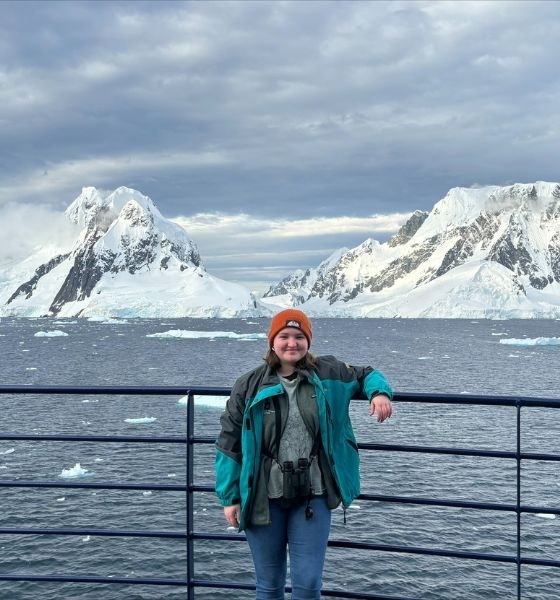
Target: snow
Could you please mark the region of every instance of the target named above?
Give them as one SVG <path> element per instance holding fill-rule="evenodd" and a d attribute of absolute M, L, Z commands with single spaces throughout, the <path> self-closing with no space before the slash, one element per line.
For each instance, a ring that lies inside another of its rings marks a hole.
<path fill-rule="evenodd" d="M 195 339 L 204 338 L 208 339 L 225 338 L 229 338 L 239 340 L 255 340 L 266 339 L 266 334 L 262 333 L 254 333 L 240 334 L 230 331 L 203 331 L 181 330 L 170 330 L 165 332 L 151 334 L 147 334 L 146 337 L 153 338 L 158 338 Z"/>

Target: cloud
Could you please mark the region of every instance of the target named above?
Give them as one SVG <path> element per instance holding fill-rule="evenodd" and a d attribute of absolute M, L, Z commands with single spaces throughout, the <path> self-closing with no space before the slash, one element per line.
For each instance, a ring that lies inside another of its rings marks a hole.
<path fill-rule="evenodd" d="M 315 267 L 337 249 L 344 247 L 355 247 L 369 237 L 384 241 L 398 230 L 409 217 L 409 213 L 400 213 L 362 217 L 311 218 L 307 219 L 260 218 L 244 214 L 200 213 L 190 217 L 174 217 L 174 221 L 182 226 L 198 246 L 204 263 L 210 272 L 223 278 L 237 281 L 259 291 L 264 291 L 270 285 L 297 269 Z"/>
<path fill-rule="evenodd" d="M 560 15 L 554 2 L 169 2 L 63 2 L 4 3 L 0 28 L 0 152 L 0 203 L 15 201 L 61 204 L 62 198 L 73 198 L 84 184 L 112 188 L 122 184 L 137 187 L 155 199 L 170 214 L 194 214 L 202 210 L 244 212 L 263 218 L 285 213 L 289 218 L 403 212 L 429 207 L 451 187 L 485 180 L 495 184 L 556 178 L 560 117 L 557 110 L 560 83 L 554 75 L 560 47 Z"/>
<path fill-rule="evenodd" d="M 60 212 L 46 205 L 11 204 L 0 208 L 0 238 L 2 242 L 0 246 L 0 266 L 4 267 L 22 260 L 39 250 L 43 250 L 46 256 L 49 252 L 53 255 L 69 251 L 76 240 L 79 230 Z"/>

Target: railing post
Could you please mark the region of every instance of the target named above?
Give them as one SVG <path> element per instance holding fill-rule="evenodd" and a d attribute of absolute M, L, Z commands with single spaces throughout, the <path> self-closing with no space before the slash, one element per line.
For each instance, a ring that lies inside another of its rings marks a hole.
<path fill-rule="evenodd" d="M 516 498 L 516 513 L 517 521 L 516 525 L 517 539 L 516 560 L 517 566 L 517 599 L 521 600 L 521 508 L 520 510 L 521 502 L 521 403 L 519 399 L 516 400 L 516 416 L 517 424 L 516 429 L 517 433 L 516 450 L 517 483 Z"/>
<path fill-rule="evenodd" d="M 194 478 L 194 447 L 193 443 L 194 433 L 194 395 L 190 390 L 188 393 L 186 430 L 187 434 L 186 477 L 187 486 L 186 497 L 186 524 L 187 538 L 186 542 L 187 546 L 187 580 L 188 584 L 187 591 L 187 600 L 194 600 L 194 587 L 193 583 L 194 575 L 194 545 L 193 540 L 194 522 L 193 490 Z"/>

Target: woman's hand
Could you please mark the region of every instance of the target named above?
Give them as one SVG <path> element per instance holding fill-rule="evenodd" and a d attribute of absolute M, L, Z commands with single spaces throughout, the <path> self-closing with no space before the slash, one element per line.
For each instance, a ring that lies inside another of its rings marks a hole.
<path fill-rule="evenodd" d="M 390 417 L 392 413 L 392 404 L 389 398 L 384 394 L 378 394 L 373 396 L 370 402 L 370 411 L 369 413 L 371 417 L 377 412 L 377 421 L 382 422 Z"/>
<path fill-rule="evenodd" d="M 233 505 L 224 507 L 224 514 L 227 521 L 231 526 L 235 527 L 239 527 L 240 511 L 240 504 L 235 504 Z"/>

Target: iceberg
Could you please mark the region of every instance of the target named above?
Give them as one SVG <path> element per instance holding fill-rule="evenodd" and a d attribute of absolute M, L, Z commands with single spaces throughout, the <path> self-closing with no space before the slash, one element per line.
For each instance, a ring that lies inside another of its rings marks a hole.
<path fill-rule="evenodd" d="M 498 343 L 502 344 L 518 346 L 541 346 L 556 345 L 560 345 L 560 337 L 539 337 L 535 338 L 510 338 L 500 339 Z"/>
<path fill-rule="evenodd" d="M 35 336 L 33 337 L 63 337 L 68 336 L 68 333 L 64 332 L 60 330 L 54 330 L 50 331 L 39 331 L 33 335 Z"/>
<path fill-rule="evenodd" d="M 230 331 L 201 331 L 179 330 L 170 330 L 165 332 L 151 334 L 147 334 L 146 337 L 151 338 L 162 338 L 193 339 L 204 338 L 208 339 L 223 338 L 228 338 L 240 340 L 255 340 L 266 339 L 266 334 L 262 333 L 254 333 L 240 334 Z"/>
<path fill-rule="evenodd" d="M 76 478 L 93 474 L 86 469 L 82 468 L 80 463 L 76 463 L 75 466 L 68 469 L 63 469 L 59 476 L 67 479 Z"/>
<path fill-rule="evenodd" d="M 155 417 L 144 417 L 142 418 L 128 418 L 124 420 L 126 423 L 133 424 L 146 424 L 155 422 L 158 419 Z"/>
<path fill-rule="evenodd" d="M 196 406 L 203 406 L 222 409 L 224 408 L 228 398 L 227 396 L 206 396 L 194 395 L 194 401 Z M 178 405 L 187 406 L 188 402 L 188 395 L 183 397 L 178 400 Z"/>

